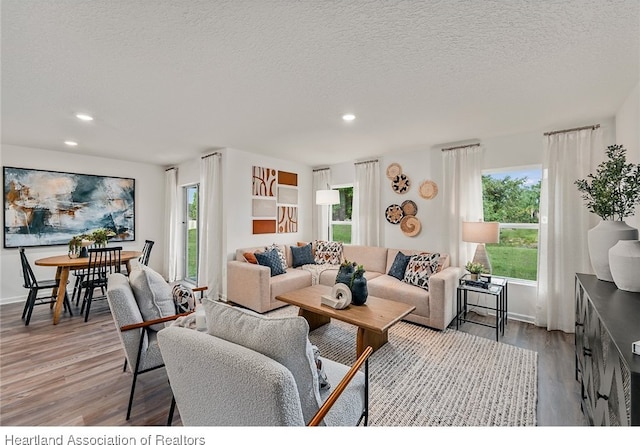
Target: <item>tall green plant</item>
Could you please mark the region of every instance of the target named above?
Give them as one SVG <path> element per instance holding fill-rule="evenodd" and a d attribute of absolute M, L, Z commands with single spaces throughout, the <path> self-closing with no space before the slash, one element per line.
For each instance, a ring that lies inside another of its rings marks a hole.
<path fill-rule="evenodd" d="M 582 179 L 575 181 L 589 211 L 599 216 L 604 220 L 617 220 L 622 222 L 623 218 L 635 215 L 635 208 L 640 202 L 640 164 L 626 163 L 626 151 L 622 145 L 612 145 L 607 147 L 606 154 L 608 159 L 599 165 L 595 174 L 589 174 L 586 179 Z"/>

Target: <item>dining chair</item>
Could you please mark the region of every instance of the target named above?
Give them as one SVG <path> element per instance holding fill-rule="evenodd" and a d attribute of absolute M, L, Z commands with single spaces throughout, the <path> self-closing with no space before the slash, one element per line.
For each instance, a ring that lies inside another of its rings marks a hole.
<path fill-rule="evenodd" d="M 26 256 L 25 248 L 20 247 L 20 255 L 24 282 L 23 287 L 30 290 L 22 313 L 22 319 L 25 320 L 25 326 L 29 325 L 33 310 L 35 305 L 49 304 L 52 307 L 56 300 L 57 291 L 53 292 L 53 290 L 58 288 L 59 284 L 59 280 L 55 279 L 49 280 L 38 280 L 36 277 Z M 69 299 L 65 289 L 64 307 L 66 311 L 68 310 L 69 314 L 73 316 Z M 47 296 L 37 296 L 40 290 L 50 290 Z"/>
<path fill-rule="evenodd" d="M 80 286 L 85 291 L 80 313 L 84 315 L 84 322 L 88 321 L 91 305 L 94 299 L 94 290 L 97 288 L 102 288 L 103 292 L 99 299 L 105 299 L 106 297 L 104 290 L 107 285 L 108 278 L 112 273 L 121 273 L 121 256 L 122 247 L 93 248 L 88 250 L 89 257 L 88 266 L 86 270 L 86 275 Z"/>
<path fill-rule="evenodd" d="M 147 266 L 149 261 L 151 251 L 155 242 L 151 240 L 145 240 L 145 244 L 143 248 L 141 257 L 139 258 L 139 262 L 144 265 Z"/>

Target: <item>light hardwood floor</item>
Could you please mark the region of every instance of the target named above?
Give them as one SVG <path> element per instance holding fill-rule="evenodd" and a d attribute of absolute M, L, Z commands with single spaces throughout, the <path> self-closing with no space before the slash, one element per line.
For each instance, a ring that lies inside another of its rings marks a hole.
<path fill-rule="evenodd" d="M 131 419 L 126 422 L 125 417 L 131 382 L 131 374 L 123 371 L 124 355 L 106 301 L 94 302 L 87 324 L 77 313 L 73 318 L 64 313 L 58 325 L 52 325 L 50 309 L 45 306 L 36 306 L 30 325 L 26 328 L 21 320 L 22 304 L 0 305 L 0 426 L 20 426 L 24 425 L 53 426 L 93 425 L 98 426 L 150 425 L 165 426 L 172 394 L 163 368 L 139 376 Z M 538 351 L 538 398 L 537 419 L 540 426 L 560 425 L 581 426 L 584 422 L 579 406 L 579 388 L 574 375 L 573 335 L 547 331 L 525 323 L 509 321 L 502 342 Z M 462 330 L 493 339 L 494 331 L 482 326 L 466 324 Z M 175 412 L 174 425 L 180 425 L 179 413 Z"/>

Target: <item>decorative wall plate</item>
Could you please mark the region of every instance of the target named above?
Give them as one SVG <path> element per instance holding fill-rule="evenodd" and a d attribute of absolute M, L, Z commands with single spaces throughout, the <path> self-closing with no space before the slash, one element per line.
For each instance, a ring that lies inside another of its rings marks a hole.
<path fill-rule="evenodd" d="M 406 216 L 402 218 L 400 223 L 400 227 L 403 233 L 407 236 L 411 237 L 415 236 L 420 232 L 421 228 L 421 224 L 419 220 L 414 216 Z"/>
<path fill-rule="evenodd" d="M 391 183 L 392 188 L 396 193 L 400 194 L 404 194 L 409 190 L 410 186 L 410 181 L 408 177 L 404 174 L 400 174 L 395 176 Z"/>
<path fill-rule="evenodd" d="M 404 215 L 402 208 L 398 204 L 393 204 L 388 206 L 385 212 L 385 217 L 389 223 L 394 224 L 399 224 L 402 219 L 403 219 Z"/>
<path fill-rule="evenodd" d="M 402 172 L 402 167 L 397 163 L 393 163 L 388 166 L 386 171 L 386 175 L 388 179 L 393 180 L 396 176 L 401 174 Z"/>
<path fill-rule="evenodd" d="M 419 191 L 420 196 L 425 199 L 433 199 L 437 195 L 438 191 L 438 187 L 436 183 L 430 180 L 425 180 L 420 184 Z"/>
<path fill-rule="evenodd" d="M 410 200 L 405 200 L 401 205 L 401 207 L 405 216 L 415 216 L 417 213 L 417 206 L 414 201 Z"/>

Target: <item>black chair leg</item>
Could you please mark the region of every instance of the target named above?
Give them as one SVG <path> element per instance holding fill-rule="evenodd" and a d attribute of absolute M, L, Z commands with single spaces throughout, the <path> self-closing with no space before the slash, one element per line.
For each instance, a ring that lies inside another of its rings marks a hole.
<path fill-rule="evenodd" d="M 29 326 L 31 316 L 33 311 L 33 308 L 35 304 L 35 300 L 37 295 L 37 290 L 33 289 L 30 291 L 29 298 L 29 305 L 25 322 L 25 326 Z"/>
<path fill-rule="evenodd" d="M 65 291 L 64 304 L 64 306 L 66 310 L 68 310 L 70 316 L 73 317 L 72 307 L 71 306 L 71 302 L 68 297 L 68 295 Z"/>
<path fill-rule="evenodd" d="M 82 276 L 76 276 L 76 280 L 75 282 L 71 300 L 75 302 L 76 307 L 80 306 L 79 305 L 80 300 L 82 292 L 81 286 L 82 280 Z"/>
<path fill-rule="evenodd" d="M 29 292 L 26 300 L 25 303 L 22 315 L 22 319 L 24 320 L 30 305 L 31 300 L 32 296 L 32 290 L 29 290 Z"/>
<path fill-rule="evenodd" d="M 133 379 L 131 389 L 130 395 L 127 412 L 126 420 L 129 420 L 132 408 L 133 399 L 134 395 L 137 377 L 137 372 L 134 371 L 133 375 Z"/>
<path fill-rule="evenodd" d="M 176 404 L 175 398 L 176 397 L 172 396 L 171 406 L 170 407 L 169 414 L 167 422 L 167 426 L 171 426 L 172 424 L 173 417 Z"/>
<path fill-rule="evenodd" d="M 87 289 L 86 302 L 86 306 L 84 315 L 85 315 L 84 321 L 87 322 L 88 320 L 89 313 L 91 304 L 92 302 L 93 290 L 92 286 Z"/>
<path fill-rule="evenodd" d="M 124 361 L 123 372 L 126 372 L 126 370 L 128 362 L 126 357 Z"/>

